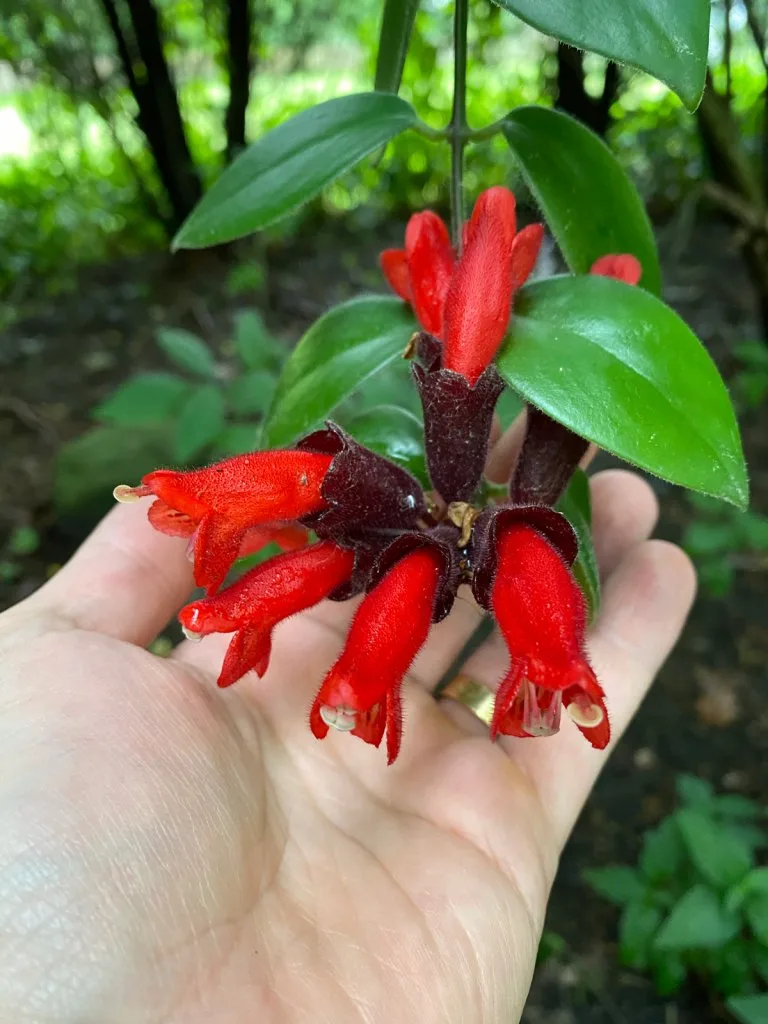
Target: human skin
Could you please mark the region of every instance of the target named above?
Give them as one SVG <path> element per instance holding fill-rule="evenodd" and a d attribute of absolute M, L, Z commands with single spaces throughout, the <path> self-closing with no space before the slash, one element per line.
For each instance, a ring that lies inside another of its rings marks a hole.
<path fill-rule="evenodd" d="M 430 692 L 477 624 L 480 612 L 467 595 L 433 632 L 404 685 L 405 726 L 402 753 L 390 768 L 382 751 L 340 733 L 318 743 L 308 731 L 308 709 L 327 669 L 337 656 L 355 603 L 322 605 L 277 627 L 270 668 L 261 682 L 252 673 L 230 690 L 216 690 L 215 681 L 229 636 L 184 643 L 165 660 L 145 649 L 187 597 L 193 581 L 184 542 L 152 532 L 141 504 L 116 508 L 51 581 L 0 619 L 0 1021 L 12 1024 L 295 1024 L 386 1024 L 511 1024 L 522 1012 L 558 855 L 608 753 L 594 751 L 567 719 L 555 738 L 489 742 L 486 727 L 455 701 L 436 702 Z M 628 471 L 607 471 L 592 478 L 596 548 L 604 581 L 603 607 L 588 642 L 590 658 L 606 692 L 615 738 L 623 731 L 681 628 L 695 592 L 694 573 L 682 551 L 664 542 L 647 540 L 657 517 L 656 501 L 647 485 Z M 494 636 L 464 666 L 471 677 L 493 688 L 505 674 L 509 656 Z M 497 477 L 509 468 L 512 447 L 506 439 L 490 463 Z"/>

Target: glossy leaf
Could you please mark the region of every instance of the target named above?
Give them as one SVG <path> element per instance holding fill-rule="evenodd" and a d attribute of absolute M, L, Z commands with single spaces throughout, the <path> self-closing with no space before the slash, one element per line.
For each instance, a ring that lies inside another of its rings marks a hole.
<path fill-rule="evenodd" d="M 686 892 L 675 905 L 661 926 L 654 940 L 656 949 L 674 951 L 717 948 L 724 945 L 739 931 L 739 921 L 737 916 L 723 909 L 715 892 L 704 885 L 696 885 Z"/>
<path fill-rule="evenodd" d="M 714 797 L 714 790 L 712 785 L 706 780 L 693 775 L 684 773 L 677 776 L 675 783 L 678 798 L 683 805 L 699 809 L 705 809 L 710 806 Z"/>
<path fill-rule="evenodd" d="M 393 405 L 381 405 L 362 412 L 346 421 L 344 426 L 357 441 L 405 468 L 423 484 L 429 486 L 424 447 L 424 431 L 422 422 L 409 411 Z"/>
<path fill-rule="evenodd" d="M 605 254 L 630 253 L 637 257 L 643 269 L 641 285 L 655 294 L 660 294 L 661 277 L 657 250 L 653 230 L 637 190 L 605 143 L 593 132 L 566 114 L 539 106 L 515 108 L 505 119 L 503 133 L 518 161 L 523 174 L 570 269 L 577 273 L 588 273 L 596 260 Z"/>
<path fill-rule="evenodd" d="M 748 483 L 738 428 L 728 394 L 712 360 L 697 338 L 676 314 L 648 292 L 604 277 L 556 277 L 526 286 L 518 295 L 511 333 L 496 362 L 504 379 L 530 402 L 578 434 L 621 458 L 667 480 L 724 499 L 744 508 L 748 500 Z"/>
<path fill-rule="evenodd" d="M 558 510 L 564 514 L 574 528 L 579 544 L 578 554 L 572 570 L 585 596 L 590 622 L 596 617 L 600 604 L 600 579 L 591 531 L 591 503 L 589 483 L 587 476 L 582 470 L 577 468 L 566 491 L 557 504 Z"/>
<path fill-rule="evenodd" d="M 385 92 L 398 93 L 413 25 L 419 4 L 419 0 L 385 0 L 377 56 L 375 79 L 375 90 Z"/>
<path fill-rule="evenodd" d="M 183 407 L 177 421 L 174 433 L 173 450 L 174 458 L 182 463 L 191 461 L 213 442 L 224 428 L 224 400 L 221 392 L 215 385 L 205 385 L 195 390 Z"/>
<path fill-rule="evenodd" d="M 768 993 L 758 995 L 735 996 L 728 999 L 726 1004 L 727 1008 L 739 1024 L 768 1024 Z"/>
<path fill-rule="evenodd" d="M 172 362 L 181 368 L 205 378 L 213 379 L 216 375 L 216 361 L 213 353 L 203 341 L 195 335 L 185 330 L 176 328 L 160 328 L 157 333 L 157 340 L 160 347 Z"/>
<path fill-rule="evenodd" d="M 373 92 L 344 96 L 321 103 L 291 118 L 263 136 L 246 150 L 226 169 L 183 224 L 173 243 L 173 248 L 200 248 L 234 240 L 267 226 L 319 193 L 323 188 L 380 146 L 416 122 L 416 116 L 412 106 L 396 96 Z"/>
<path fill-rule="evenodd" d="M 128 426 L 142 426 L 166 422 L 172 418 L 189 392 L 191 386 L 185 381 L 169 373 L 140 373 L 129 379 L 112 395 L 93 410 L 92 415 L 95 420 L 102 422 Z"/>
<path fill-rule="evenodd" d="M 709 32 L 710 0 L 577 0 L 495 0 L 500 5 L 540 31 L 578 47 L 646 71 L 671 87 L 692 111 L 698 105 L 704 88 Z"/>
<path fill-rule="evenodd" d="M 356 299 L 336 307 L 319 319 L 302 338 L 285 364 L 273 401 L 264 425 L 262 439 L 264 447 L 280 447 L 290 444 L 319 424 L 366 379 L 403 353 L 416 325 L 408 307 L 394 297 L 371 296 Z"/>
<path fill-rule="evenodd" d="M 753 866 L 753 855 L 748 845 L 731 831 L 724 828 L 711 817 L 697 810 L 685 809 L 675 814 L 688 855 L 704 878 L 713 885 L 724 889 L 742 881 Z"/>

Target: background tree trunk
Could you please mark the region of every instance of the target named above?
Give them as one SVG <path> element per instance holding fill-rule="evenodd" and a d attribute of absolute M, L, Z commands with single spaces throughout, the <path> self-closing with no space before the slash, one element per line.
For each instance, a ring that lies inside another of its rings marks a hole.
<path fill-rule="evenodd" d="M 556 84 L 557 88 L 556 108 L 575 117 L 598 134 L 604 137 L 610 124 L 610 108 L 617 96 L 619 85 L 619 70 L 616 64 L 608 62 L 602 96 L 596 98 L 590 96 L 585 89 L 585 77 L 582 52 L 563 43 L 559 43 L 557 51 L 558 67 Z"/>
<path fill-rule="evenodd" d="M 227 11 L 227 66 L 230 94 L 225 118 L 226 140 L 226 160 L 229 164 L 246 145 L 246 113 L 249 99 L 251 74 L 253 69 L 251 38 L 253 29 L 253 21 L 250 0 L 228 0 Z"/>
<path fill-rule="evenodd" d="M 162 31 L 152 0 L 125 0 L 128 18 L 117 5 L 121 0 L 100 0 L 114 38 L 123 70 L 138 108 L 137 123 L 146 137 L 172 211 L 172 228 L 176 227 L 185 219 L 202 195 L 202 185 L 190 153 L 174 83 L 164 53 Z"/>

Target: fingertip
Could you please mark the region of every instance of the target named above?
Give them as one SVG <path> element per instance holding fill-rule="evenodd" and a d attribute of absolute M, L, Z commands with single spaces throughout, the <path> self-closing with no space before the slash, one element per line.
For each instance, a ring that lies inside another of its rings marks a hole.
<path fill-rule="evenodd" d="M 649 483 L 636 473 L 623 469 L 607 469 L 596 474 L 589 480 L 592 503 L 592 527 L 594 544 L 601 575 L 605 578 L 614 571 L 628 551 L 648 538 L 658 521 L 659 511 L 658 499 Z"/>

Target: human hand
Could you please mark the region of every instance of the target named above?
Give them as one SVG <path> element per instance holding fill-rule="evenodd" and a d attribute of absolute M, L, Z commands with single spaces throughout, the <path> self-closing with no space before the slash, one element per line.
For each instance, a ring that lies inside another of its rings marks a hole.
<path fill-rule="evenodd" d="M 320 681 L 341 647 L 353 604 L 320 606 L 278 627 L 269 673 L 221 692 L 214 686 L 228 637 L 183 644 L 166 660 L 144 649 L 188 595 L 192 576 L 182 542 L 152 532 L 141 506 L 116 508 L 50 583 L 0 618 L 0 742 L 4 767 L 0 790 L 0 1020 L 20 1024 L 92 1022 L 99 1024 L 289 1022 L 505 1022 L 518 1019 L 526 996 L 547 899 L 562 846 L 604 761 L 567 719 L 557 737 L 536 741 L 503 737 L 491 745 L 485 727 L 461 704 L 435 701 L 430 692 L 478 624 L 478 608 L 460 600 L 449 618 L 435 627 L 403 690 L 407 726 L 400 758 L 389 769 L 380 750 L 335 733 L 319 744 L 308 731 L 307 712 Z M 625 471 L 609 471 L 592 478 L 596 546 L 604 579 L 603 611 L 589 639 L 590 657 L 607 694 L 614 736 L 623 730 L 682 627 L 695 588 L 692 568 L 678 548 L 648 538 L 656 519 L 656 502 L 646 484 Z M 491 688 L 507 668 L 507 650 L 493 637 L 471 658 L 464 671 Z"/>

